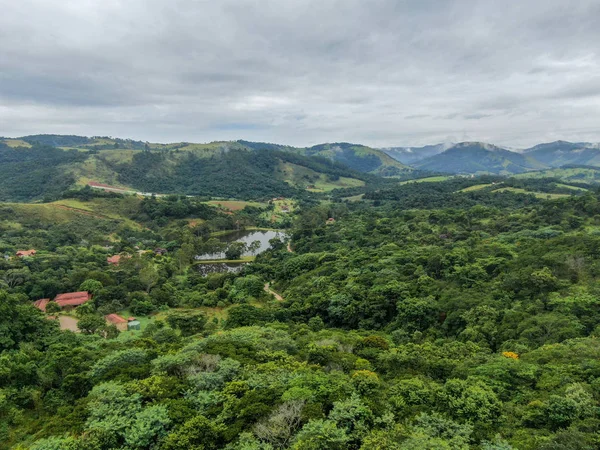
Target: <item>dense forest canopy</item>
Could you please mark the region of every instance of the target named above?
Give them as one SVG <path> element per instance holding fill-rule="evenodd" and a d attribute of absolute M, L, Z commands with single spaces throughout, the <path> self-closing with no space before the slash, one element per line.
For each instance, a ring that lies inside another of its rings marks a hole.
<path fill-rule="evenodd" d="M 309 157 L 294 153 L 268 149 L 252 150 L 243 149 L 213 148 L 206 150 L 182 150 L 178 148 L 151 149 L 135 141 L 116 140 L 114 144 L 109 143 L 89 145 L 81 149 L 60 148 L 47 144 L 60 137 L 59 142 L 65 145 L 78 142 L 76 137 L 47 135 L 31 137 L 31 147 L 12 147 L 0 142 L 0 201 L 26 201 L 59 198 L 62 191 L 71 187 L 83 185 L 93 181 L 137 191 L 161 194 L 196 195 L 249 200 L 263 200 L 280 196 L 306 198 L 306 187 L 314 187 L 313 191 L 321 192 L 325 190 L 344 189 L 347 183 L 357 186 L 371 185 L 378 186 L 385 182 L 382 178 L 352 169 L 342 163 L 318 156 Z"/>
<path fill-rule="evenodd" d="M 77 151 L 65 151 L 45 146 L 34 145 L 30 148 L 22 148 L 17 151 L 0 142 L 0 201 L 26 201 L 34 198 L 53 197 L 57 196 L 75 182 L 74 178 L 64 172 L 63 167 L 67 165 L 82 162 L 86 157 Z"/>
<path fill-rule="evenodd" d="M 65 449 L 375 449 L 574 449 L 598 448 L 600 387 L 600 290 L 600 194 L 588 185 L 565 184 L 556 178 L 520 179 L 494 176 L 410 181 L 372 181 L 367 174 L 365 187 L 280 200 L 290 207 L 279 225 L 290 227 L 262 253 L 242 261 L 242 243 L 220 239 L 229 230 L 269 228 L 277 203 L 238 202 L 233 210 L 201 197 L 124 195 L 87 188 L 62 190 L 58 202 L 37 204 L 0 204 L 0 340 L 0 448 L 44 450 Z M 214 168 L 228 158 L 271 170 L 279 151 L 237 152 L 207 163 Z M 220 252 L 247 264 L 238 271 L 208 272 L 197 256 Z M 71 310 L 54 301 L 58 293 L 88 291 L 92 299 Z M 161 154 L 150 152 L 138 157 L 145 168 L 122 174 L 142 179 L 161 164 Z M 202 165 L 191 156 L 178 170 L 189 170 L 190 184 L 201 185 Z M 353 173 L 335 164 L 326 169 L 342 177 Z M 112 314 L 124 319 L 125 329 L 106 319 Z M 32 256 L 16 257 L 17 250 L 36 249 Z M 364 194 L 359 201 L 347 198 L 358 189 Z M 126 324 L 129 317 L 140 323 L 139 330 Z M 316 158 L 313 169 L 331 164 Z M 147 183 L 172 183 L 167 176 Z M 47 298 L 43 312 L 33 304 Z M 68 331 L 74 321 L 79 332 Z"/>

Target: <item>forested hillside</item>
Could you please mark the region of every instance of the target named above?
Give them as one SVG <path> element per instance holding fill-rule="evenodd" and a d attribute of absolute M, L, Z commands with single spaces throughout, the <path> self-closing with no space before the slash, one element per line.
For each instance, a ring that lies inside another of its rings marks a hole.
<path fill-rule="evenodd" d="M 288 152 L 269 150 L 254 151 L 239 147 L 217 146 L 206 148 L 169 148 L 151 149 L 133 141 L 117 141 L 113 144 L 102 144 L 95 140 L 81 148 L 56 147 L 47 143 L 74 144 L 81 141 L 71 136 L 45 136 L 40 145 L 36 139 L 27 137 L 32 143 L 29 147 L 23 146 L 24 139 L 15 143 L 19 146 L 9 146 L 0 142 L 0 201 L 26 201 L 59 198 L 62 191 L 75 185 L 83 186 L 91 182 L 100 183 L 128 190 L 150 193 L 212 196 L 247 200 L 289 196 L 306 197 L 307 189 L 314 193 L 363 186 L 367 183 L 376 185 L 384 181 L 378 177 L 354 170 L 343 164 L 320 157 L 310 157 Z"/>
<path fill-rule="evenodd" d="M 600 147 L 598 144 L 584 143 L 575 143 L 563 141 L 557 141 L 550 143 L 540 144 L 525 150 L 525 154 L 551 167 L 558 167 L 566 165 L 586 165 L 597 166 L 600 162 Z"/>
<path fill-rule="evenodd" d="M 65 172 L 64 167 L 84 162 L 86 156 L 76 151 L 65 151 L 45 146 L 35 145 L 30 148 L 24 148 L 14 149 L 0 142 L 0 201 L 26 201 L 34 198 L 55 197 L 70 186 L 75 183 L 74 177 Z"/>
<path fill-rule="evenodd" d="M 416 162 L 415 166 L 423 170 L 453 173 L 491 173 L 504 175 L 520 173 L 538 169 L 545 169 L 546 165 L 527 155 L 510 151 L 496 146 L 477 142 L 462 142 L 437 155 Z"/>
<path fill-rule="evenodd" d="M 5 205 L 0 208 L 0 249 L 7 257 L 0 260 L 0 448 L 31 449 L 341 449 L 596 449 L 600 427 L 599 304 L 600 198 L 592 189 L 550 200 L 506 188 L 555 193 L 564 188 L 554 180 L 511 180 L 492 177 L 405 184 L 371 193 L 372 198 L 350 203 L 305 203 L 294 212 L 289 238 L 272 241 L 272 246 L 239 272 L 202 273 L 194 255 L 215 252 L 222 230 L 261 225 L 263 210 L 249 205 L 231 213 L 187 197 L 141 198 L 83 190 L 68 191 L 60 203 L 39 205 Z M 50 301 L 44 314 L 33 306 L 33 301 L 79 290 L 92 292 L 92 300 L 69 312 Z M 137 317 L 142 330 L 121 331 L 104 321 L 105 314 Z M 80 332 L 60 331 L 55 316 L 76 318 Z M 36 248 L 34 256 L 14 257 L 16 250 Z M 106 263 L 111 255 L 122 255 L 120 264 Z"/>

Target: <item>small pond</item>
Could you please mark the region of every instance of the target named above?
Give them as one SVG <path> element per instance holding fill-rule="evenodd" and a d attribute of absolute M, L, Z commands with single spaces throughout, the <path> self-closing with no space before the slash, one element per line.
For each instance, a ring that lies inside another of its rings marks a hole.
<path fill-rule="evenodd" d="M 274 238 L 285 240 L 288 235 L 284 232 L 273 230 L 250 231 L 246 230 L 243 231 L 235 231 L 219 237 L 219 240 L 226 243 L 237 242 L 242 242 L 249 246 L 253 242 L 258 241 L 260 244 L 254 252 L 246 251 L 241 256 L 251 256 L 256 255 L 267 250 L 271 247 L 269 241 Z M 218 253 L 198 255 L 194 258 L 199 261 L 194 267 L 204 276 L 213 273 L 235 273 L 240 272 L 247 263 L 229 263 L 220 262 L 202 263 L 203 260 L 222 260 L 226 258 L 224 252 Z"/>
<path fill-rule="evenodd" d="M 250 256 L 258 254 L 269 249 L 270 245 L 269 241 L 274 238 L 278 238 L 283 240 L 288 236 L 285 232 L 274 230 L 263 230 L 259 231 L 251 230 L 245 230 L 243 231 L 234 231 L 218 238 L 220 241 L 228 243 L 237 242 L 242 242 L 249 246 L 251 244 L 255 241 L 259 241 L 260 245 L 257 250 L 253 252 L 247 251 L 242 254 L 242 256 Z M 224 251 L 219 253 L 205 254 L 196 256 L 195 259 L 200 261 L 203 260 L 213 260 L 226 259 Z"/>

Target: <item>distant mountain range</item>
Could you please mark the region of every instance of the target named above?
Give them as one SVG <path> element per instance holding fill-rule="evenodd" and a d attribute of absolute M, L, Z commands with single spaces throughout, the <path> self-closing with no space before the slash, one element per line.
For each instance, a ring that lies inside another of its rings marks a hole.
<path fill-rule="evenodd" d="M 465 142 L 457 144 L 437 155 L 415 162 L 414 166 L 424 170 L 454 173 L 476 173 L 513 174 L 525 172 L 531 170 L 538 170 L 546 168 L 545 165 L 526 155 L 510 151 L 493 145 L 476 142 Z"/>
<path fill-rule="evenodd" d="M 534 158 L 542 163 L 552 167 L 558 167 L 564 165 L 579 165 L 600 166 L 600 145 L 589 143 L 573 143 L 565 141 L 557 141 L 550 143 L 540 144 L 525 150 L 524 154 Z"/>
<path fill-rule="evenodd" d="M 541 144 L 519 151 L 514 151 L 482 142 L 466 142 L 455 144 L 440 144 L 414 148 L 408 147 L 402 147 L 382 148 L 381 150 L 398 161 L 411 166 L 417 169 L 437 172 L 474 174 L 481 173 L 489 173 L 506 175 L 559 167 L 566 165 L 600 166 L 600 145 L 586 142 L 578 143 L 563 141 Z"/>
<path fill-rule="evenodd" d="M 421 147 L 393 147 L 381 148 L 382 151 L 391 157 L 405 164 L 410 165 L 429 157 L 439 154 L 455 145 L 452 143 L 429 145 Z"/>
<path fill-rule="evenodd" d="M 39 198 L 46 189 L 42 180 L 60 180 L 64 183 L 85 184 L 92 181 L 147 191 L 167 193 L 174 192 L 205 195 L 225 195 L 242 198 L 248 186 L 252 186 L 252 192 L 267 196 L 279 192 L 291 195 L 290 189 L 325 191 L 337 188 L 361 186 L 373 175 L 388 177 L 413 177 L 425 173 L 480 174 L 512 175 L 567 166 L 581 166 L 600 167 L 600 144 L 558 141 L 516 151 L 481 142 L 444 143 L 419 147 L 392 147 L 379 149 L 352 143 L 326 143 L 308 147 L 296 147 L 272 143 L 244 141 L 222 141 L 203 144 L 184 142 L 162 144 L 108 137 L 92 137 L 57 135 L 33 135 L 17 138 L 0 138 L 0 175 L 15 180 L 5 186 L 22 186 L 23 182 L 16 179 L 17 175 L 31 173 L 34 167 L 39 185 L 35 197 Z M 37 151 L 30 154 L 19 153 L 10 150 L 27 147 Z M 39 153 L 39 147 L 52 148 L 53 152 Z M 54 166 L 53 175 L 45 174 Z M 3 198 L 16 198 L 12 195 L 4 194 Z M 63 185 L 52 181 L 55 186 Z"/>

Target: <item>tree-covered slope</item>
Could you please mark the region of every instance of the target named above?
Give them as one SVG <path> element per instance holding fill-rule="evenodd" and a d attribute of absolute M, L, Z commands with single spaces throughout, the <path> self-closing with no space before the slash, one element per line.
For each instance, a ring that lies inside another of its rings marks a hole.
<path fill-rule="evenodd" d="M 365 146 L 347 143 L 333 143 L 317 145 L 306 149 L 302 152 L 309 156 L 322 156 L 342 163 L 355 170 L 378 174 L 382 176 L 397 176 L 411 171 L 412 169 L 395 160 L 380 150 Z"/>
<path fill-rule="evenodd" d="M 428 145 L 420 147 L 388 147 L 379 149 L 388 155 L 398 161 L 404 164 L 411 165 L 416 163 L 426 158 L 434 156 L 441 153 L 454 145 L 455 144 L 448 144 L 444 143 L 442 144 Z"/>
<path fill-rule="evenodd" d="M 35 245 L 38 252 L 33 258 L 0 258 L 0 449 L 63 450 L 287 449 L 296 450 L 442 449 L 447 450 L 594 450 L 600 433 L 600 350 L 599 229 L 600 199 L 591 190 L 575 198 L 545 201 L 507 192 L 498 195 L 464 191 L 450 207 L 438 202 L 440 193 L 452 194 L 474 182 L 496 183 L 501 178 L 489 176 L 477 181 L 460 177 L 445 182 L 402 184 L 403 197 L 385 196 L 349 205 L 332 203 L 300 209 L 291 232 L 291 245 L 275 240 L 272 247 L 239 273 L 226 272 L 202 276 L 193 258 L 220 243 L 212 232 L 255 220 L 259 211 L 235 211 L 231 216 L 198 200 L 184 197 L 146 198 L 94 197 L 92 190 L 72 191 L 70 201 L 92 211 L 111 207 L 146 226 L 138 228 L 88 215 L 83 218 L 31 216 L 26 210 L 47 205 L 0 205 L 0 247 L 5 255 Z M 46 314 L 33 307 L 33 301 L 76 290 L 93 291 L 94 297 L 75 311 L 58 311 L 52 301 Z M 120 332 L 104 320 L 107 314 L 135 315 L 143 329 Z M 76 320 L 80 333 L 60 330 L 56 316 Z M 107 265 L 108 255 L 127 254 L 118 265 Z M 193 225 L 184 219 L 198 217 Z"/>
<path fill-rule="evenodd" d="M 341 163 L 356 171 L 375 174 L 382 176 L 395 176 L 404 175 L 411 172 L 411 168 L 401 163 L 380 150 L 361 145 L 346 143 L 331 143 L 321 144 L 306 148 L 293 147 L 270 143 L 265 143 L 242 141 L 237 141 L 248 148 L 256 150 L 263 150 L 270 149 L 296 153 L 308 156 L 318 156 L 332 161 Z"/>
<path fill-rule="evenodd" d="M 66 172 L 67 168 L 85 161 L 86 156 L 78 151 L 65 151 L 46 146 L 34 145 L 29 148 L 22 147 L 12 148 L 0 142 L 0 201 L 25 201 L 35 199 L 41 199 L 45 197 L 55 197 L 75 182 L 74 178 Z"/>
<path fill-rule="evenodd" d="M 539 171 L 534 171 L 520 174 L 515 177 L 522 178 L 538 178 L 542 179 L 549 178 L 555 178 L 560 179 L 566 182 L 571 182 L 587 184 L 596 184 L 600 183 L 600 167 L 573 165 L 566 165 L 561 167 Z"/>
<path fill-rule="evenodd" d="M 375 180 L 374 176 L 368 175 L 326 158 L 304 156 L 296 153 L 270 150 L 250 150 L 238 144 L 218 143 L 211 145 L 164 147 L 144 146 L 140 149 L 134 148 L 137 144 L 127 141 L 100 144 L 97 140 L 92 140 L 90 146 L 81 144 L 79 149 L 67 150 L 63 147 L 39 144 L 35 139 L 32 147 L 10 147 L 0 142 L 0 174 L 5 174 L 0 181 L 0 200 L 11 201 L 35 200 L 44 197 L 57 198 L 61 191 L 75 184 L 85 185 L 92 181 L 136 191 L 170 194 L 200 195 L 246 199 L 261 199 L 282 196 L 304 196 L 310 188 L 316 192 L 364 185 L 366 180 Z M 75 145 L 77 140 L 68 136 L 61 141 L 49 136 L 54 144 Z M 298 167 L 294 172 L 290 167 Z"/>
<path fill-rule="evenodd" d="M 535 146 L 524 151 L 526 155 L 534 158 L 544 164 L 551 167 L 558 167 L 566 165 L 585 165 L 596 166 L 600 165 L 600 147 L 598 144 L 582 143 L 575 143 L 564 141 L 556 141 L 556 142 L 541 144 Z"/>
<path fill-rule="evenodd" d="M 491 145 L 477 142 L 465 142 L 456 145 L 438 155 L 420 161 L 415 166 L 423 170 L 452 173 L 476 173 L 511 174 L 525 172 L 529 170 L 541 169 L 546 167 L 534 159 L 527 156 Z"/>

